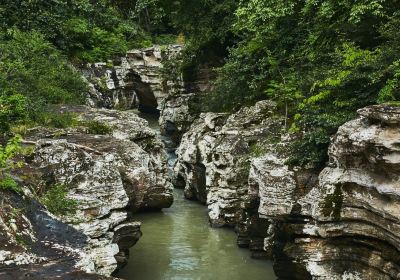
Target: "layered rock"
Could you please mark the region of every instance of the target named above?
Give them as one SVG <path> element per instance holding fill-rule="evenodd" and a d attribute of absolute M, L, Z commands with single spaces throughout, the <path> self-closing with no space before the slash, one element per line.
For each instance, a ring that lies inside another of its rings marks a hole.
<path fill-rule="evenodd" d="M 81 69 L 84 76 L 90 83 L 90 88 L 87 100 L 88 105 L 92 107 L 101 107 L 111 109 L 138 109 L 143 112 L 160 113 L 160 128 L 163 135 L 170 137 L 169 148 L 176 148 L 179 144 L 181 138 L 199 114 L 197 107 L 199 96 L 203 93 L 209 91 L 213 74 L 206 66 L 196 71 L 195 76 L 184 83 L 180 69 L 180 54 L 182 50 L 182 45 L 170 45 L 165 47 L 156 46 L 149 48 L 128 51 L 124 57 L 107 63 L 101 63 L 89 64 Z"/>
<path fill-rule="evenodd" d="M 76 202 L 77 210 L 74 215 L 66 215 L 57 217 L 64 223 L 58 222 L 56 218 L 48 214 L 52 219 L 82 237 L 77 245 L 69 244 L 67 250 L 56 242 L 65 242 L 62 235 L 50 247 L 70 252 L 64 256 L 71 260 L 71 264 L 82 271 L 104 275 L 109 275 L 126 262 L 129 248 L 135 244 L 141 235 L 139 223 L 130 221 L 131 214 L 141 209 L 159 209 L 169 207 L 173 201 L 172 187 L 167 172 L 166 159 L 162 144 L 153 131 L 147 127 L 147 122 L 133 113 L 83 107 L 59 108 L 60 113 L 73 113 L 79 121 L 79 125 L 73 128 L 61 129 L 37 128 L 28 131 L 25 144 L 35 144 L 35 150 L 29 158 L 26 166 L 20 171 L 25 178 L 23 183 L 27 185 L 39 195 L 55 185 L 64 185 L 68 191 L 67 198 L 72 199 Z M 8 257 L 0 262 L 8 266 L 22 264 L 18 261 L 29 249 L 13 254 L 13 249 L 4 254 Z M 104 135 L 88 134 L 88 124 L 103 125 L 110 129 L 109 133 Z M 40 256 L 23 262 L 32 265 L 43 262 L 47 264 L 52 263 L 54 259 Z M 43 243 L 47 238 L 37 237 L 35 243 Z M 32 230 L 32 236 L 36 236 L 38 231 Z M 44 250 L 37 250 L 40 254 Z"/>
<path fill-rule="evenodd" d="M 400 178 L 400 107 L 372 106 L 359 111 L 360 117 L 343 125 L 333 139 L 329 151 L 330 163 L 316 178 L 317 172 L 308 170 L 292 169 L 285 165 L 285 155 L 275 151 L 253 161 L 250 176 L 250 194 L 260 202 L 258 211 L 261 218 L 269 219 L 268 236 L 265 240 L 265 250 L 274 255 L 276 272 L 280 279 L 400 279 L 399 219 L 400 215 L 399 200 Z"/>
<path fill-rule="evenodd" d="M 252 156 L 252 151 L 261 143 L 267 141 L 273 141 L 282 124 L 282 120 L 274 117 L 275 103 L 268 101 L 261 101 L 252 107 L 244 108 L 232 115 L 208 113 L 202 114 L 187 133 L 183 136 L 181 144 L 177 151 L 178 159 L 175 169 L 176 177 L 176 185 L 181 185 L 185 187 L 185 196 L 190 199 L 195 199 L 207 204 L 209 211 L 209 216 L 212 226 L 237 226 L 243 218 L 244 212 L 243 206 L 248 190 L 247 182 L 249 169 L 248 159 Z"/>
<path fill-rule="evenodd" d="M 88 273 L 77 267 L 77 262 L 86 257 L 84 250 L 87 245 L 88 239 L 84 234 L 73 227 L 62 222 L 52 215 L 47 212 L 46 209 L 32 198 L 32 194 L 26 191 L 25 194 L 18 194 L 7 191 L 0 191 L 1 196 L 0 217 L 0 278 L 5 280 L 28 279 L 38 280 L 43 279 L 55 279 L 57 278 L 71 280 L 75 279 L 92 280 L 110 280 L 113 278 Z"/>
<path fill-rule="evenodd" d="M 210 68 L 204 66 L 196 71 L 195 70 L 194 77 L 188 78 L 183 82 L 182 74 L 178 72 L 171 75 L 167 84 L 167 94 L 160 112 L 160 125 L 161 133 L 169 137 L 171 141 L 170 147 L 175 148 L 179 146 L 183 134 L 187 132 L 192 124 L 199 116 L 200 112 L 199 107 L 201 103 L 201 98 L 203 94 L 210 91 L 213 78 L 213 73 L 208 69 Z M 175 73 L 179 66 L 172 64 L 170 68 L 175 69 Z"/>
<path fill-rule="evenodd" d="M 138 108 L 144 111 L 148 111 L 152 112 L 163 108 L 164 100 L 167 95 L 167 82 L 162 72 L 163 66 L 163 61 L 172 59 L 178 55 L 182 48 L 180 45 L 172 45 L 164 48 L 157 46 L 145 49 L 134 50 L 128 51 L 124 57 L 107 63 L 101 63 L 89 64 L 81 70 L 83 74 L 91 84 L 90 93 L 88 97 L 87 103 L 93 107 L 128 109 Z"/>

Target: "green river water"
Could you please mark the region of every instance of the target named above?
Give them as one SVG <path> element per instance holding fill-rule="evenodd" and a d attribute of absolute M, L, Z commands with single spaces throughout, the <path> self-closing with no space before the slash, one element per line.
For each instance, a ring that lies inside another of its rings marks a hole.
<path fill-rule="evenodd" d="M 184 199 L 183 190 L 175 190 L 175 201 L 172 207 L 161 212 L 147 213 L 139 213 L 134 216 L 134 220 L 142 222 L 142 228 L 143 236 L 130 251 L 130 257 L 128 265 L 121 270 L 116 276 L 128 280 L 271 280 L 276 279 L 271 263 L 264 260 L 251 259 L 249 250 L 238 248 L 236 244 L 236 235 L 232 229 L 222 228 L 211 228 L 208 222 L 207 207 L 198 203 Z M 144 115 L 155 128 L 156 123 Z"/>

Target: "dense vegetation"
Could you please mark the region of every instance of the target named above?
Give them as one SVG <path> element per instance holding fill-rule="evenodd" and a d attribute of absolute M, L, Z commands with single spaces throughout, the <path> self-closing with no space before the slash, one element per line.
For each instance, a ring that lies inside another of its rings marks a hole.
<path fill-rule="evenodd" d="M 130 48 L 151 46 L 153 42 L 168 43 L 175 38 L 161 33 L 169 33 L 170 27 L 163 21 L 164 17 L 154 1 L 141 0 L 133 1 L 101 0 L 96 1 L 90 0 L 16 0 L 14 1 L 0 1 L 0 139 L 4 147 L 0 149 L 0 188 L 18 190 L 17 185 L 8 172 L 15 167 L 13 158 L 19 146 L 17 141 L 13 141 L 6 145 L 7 140 L 13 135 L 24 131 L 28 128 L 38 125 L 52 126 L 62 128 L 75 124 L 74 116 L 67 114 L 61 115 L 51 109 L 54 105 L 70 103 L 82 103 L 88 86 L 74 67 L 86 62 L 105 61 L 122 54 Z M 110 129 L 92 123 L 88 131 L 102 129 L 101 133 L 108 133 Z"/>
<path fill-rule="evenodd" d="M 283 130 L 293 134 L 299 139 L 293 145 L 291 164 L 319 166 L 325 162 L 330 136 L 334 134 L 340 125 L 354 117 L 357 109 L 370 104 L 400 101 L 400 3 L 396 0 L 250 0 L 246 1 L 228 0 L 37 0 L 31 1 L 17 0 L 0 2 L 0 133 L 7 132 L 16 125 L 38 123 L 50 124 L 54 121 L 44 108 L 50 104 L 80 102 L 86 90 L 85 83 L 70 65 L 109 59 L 122 53 L 130 48 L 148 46 L 153 43 L 171 43 L 175 37 L 167 34 L 183 34 L 187 44 L 183 66 L 185 74 L 195 73 L 195 68 L 205 66 L 214 68 L 217 75 L 213 91 L 202 105 L 204 111 L 213 110 L 234 111 L 241 105 L 250 105 L 261 99 L 274 99 L 278 104 L 280 113 L 286 120 Z"/>
<path fill-rule="evenodd" d="M 357 109 L 371 104 L 389 102 L 395 103 L 400 100 L 400 3 L 395 0 L 291 0 L 287 1 L 275 0 L 260 0 L 238 1 L 231 0 L 195 1 L 171 1 L 167 5 L 175 9 L 175 13 L 171 13 L 171 20 L 179 31 L 183 31 L 188 39 L 186 65 L 191 63 L 217 66 L 218 76 L 213 94 L 207 98 L 204 110 L 219 110 L 228 111 L 235 110 L 240 105 L 252 104 L 258 100 L 268 98 L 277 101 L 281 113 L 286 119 L 285 130 L 296 135 L 300 139 L 293 144 L 293 156 L 289 162 L 293 164 L 318 166 L 326 162 L 329 139 L 343 123 L 355 117 Z M 209 62 L 216 61 L 215 54 L 225 61 L 220 65 Z M 210 45 L 212 50 L 230 50 L 226 57 L 224 52 L 210 53 Z"/>

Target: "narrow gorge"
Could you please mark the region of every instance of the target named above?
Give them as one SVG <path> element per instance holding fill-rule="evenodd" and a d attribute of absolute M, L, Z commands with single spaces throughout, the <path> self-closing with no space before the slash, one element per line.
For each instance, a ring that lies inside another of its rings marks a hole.
<path fill-rule="evenodd" d="M 358 111 L 358 118 L 343 125 L 333 138 L 329 150 L 329 163 L 322 169 L 288 166 L 290 135 L 282 130 L 286 119 L 276 114 L 277 104 L 272 101 L 259 101 L 254 106 L 244 107 L 234 113 L 200 113 L 193 109 L 198 99 L 210 86 L 206 69 L 201 70 L 196 81 L 186 84 L 179 74 L 170 81 L 162 64 L 177 58 L 182 49 L 181 45 L 172 45 L 165 48 L 155 47 L 130 51 L 123 57 L 110 63 L 89 64 L 79 70 L 90 84 L 86 106 L 64 106 L 53 109 L 62 114 L 74 114 L 78 122 L 76 126 L 62 129 L 37 127 L 28 130 L 22 143 L 31 150 L 14 176 L 24 188 L 22 192 L 2 191 L 0 214 L 0 279 L 109 279 L 113 276 L 128 280 L 143 279 L 273 279 L 400 279 L 399 229 L 400 145 L 400 107 L 386 105 L 369 106 Z M 55 186 L 67 186 L 67 197 L 76 203 L 74 214 L 63 213 L 50 214 L 39 194 Z"/>

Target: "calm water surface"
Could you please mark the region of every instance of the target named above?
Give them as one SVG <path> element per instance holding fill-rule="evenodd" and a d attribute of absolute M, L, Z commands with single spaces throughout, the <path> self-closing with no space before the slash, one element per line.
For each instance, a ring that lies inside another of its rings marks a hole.
<path fill-rule="evenodd" d="M 236 244 L 236 234 L 230 229 L 218 229 L 209 227 L 207 209 L 204 205 L 184 199 L 183 190 L 175 190 L 175 201 L 172 207 L 161 212 L 136 214 L 134 219 L 142 222 L 142 228 L 143 236 L 135 246 L 131 249 L 129 263 L 117 276 L 129 280 L 275 280 L 276 278 L 270 262 L 252 259 L 248 250 L 238 248 Z M 148 120 L 151 127 L 156 130 L 158 129 L 158 122 L 156 117 L 148 114 L 139 114 Z M 174 159 L 169 152 L 170 164 Z"/>
<path fill-rule="evenodd" d="M 158 213 L 148 213 L 138 214 L 134 219 L 142 222 L 143 237 L 139 241 L 131 250 L 129 264 L 116 276 L 129 280 L 247 280 L 269 280 L 276 279 L 272 268 L 272 264 L 266 261 L 251 259 L 249 250 L 241 249 L 236 246 L 236 234 L 230 229 L 217 229 L 209 227 L 206 207 L 197 203 L 185 200 L 181 190 L 175 190 L 175 203 L 171 208 Z"/>

